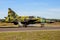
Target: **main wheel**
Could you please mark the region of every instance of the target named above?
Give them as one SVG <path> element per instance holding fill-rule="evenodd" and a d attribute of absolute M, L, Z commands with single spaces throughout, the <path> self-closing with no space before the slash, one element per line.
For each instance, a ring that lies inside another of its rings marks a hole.
<path fill-rule="evenodd" d="M 13 22 L 15 26 L 16 25 L 19 24 L 17 22 Z"/>
<path fill-rule="evenodd" d="M 44 27 L 44 23 L 41 23 L 41 28 Z"/>
<path fill-rule="evenodd" d="M 23 24 L 23 27 L 27 27 L 27 25 L 25 24 Z"/>

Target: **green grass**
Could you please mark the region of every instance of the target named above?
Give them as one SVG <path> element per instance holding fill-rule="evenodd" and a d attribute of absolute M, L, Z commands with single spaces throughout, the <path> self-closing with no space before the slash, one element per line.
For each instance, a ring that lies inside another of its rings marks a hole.
<path fill-rule="evenodd" d="M 0 40 L 60 40 L 60 31 L 31 31 L 29 32 L 0 32 Z"/>

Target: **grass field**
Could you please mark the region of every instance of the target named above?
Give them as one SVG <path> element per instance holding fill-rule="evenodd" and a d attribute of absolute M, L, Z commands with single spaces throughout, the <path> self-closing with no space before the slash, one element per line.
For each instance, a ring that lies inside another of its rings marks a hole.
<path fill-rule="evenodd" d="M 31 31 L 29 32 L 0 32 L 0 40 L 60 40 L 60 31 Z"/>
<path fill-rule="evenodd" d="M 14 25 L 13 23 L 1 23 L 0 21 L 0 27 L 18 27 L 18 25 Z"/>

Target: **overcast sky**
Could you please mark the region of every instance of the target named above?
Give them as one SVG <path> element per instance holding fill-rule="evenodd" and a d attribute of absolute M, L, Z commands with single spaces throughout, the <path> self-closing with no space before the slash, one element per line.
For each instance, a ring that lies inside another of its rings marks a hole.
<path fill-rule="evenodd" d="M 55 19 L 60 19 L 60 0 L 0 0 L 0 18 L 5 18 L 3 17 L 7 16 L 8 12 L 8 8 L 10 8 L 15 11 L 18 15 L 25 16 L 38 16 L 46 18 L 55 18 L 53 19 L 57 18 Z"/>

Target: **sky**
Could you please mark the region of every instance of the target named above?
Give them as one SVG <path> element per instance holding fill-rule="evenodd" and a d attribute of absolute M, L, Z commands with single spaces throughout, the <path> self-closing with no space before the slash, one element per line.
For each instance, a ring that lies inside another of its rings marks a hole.
<path fill-rule="evenodd" d="M 0 19 L 6 17 L 8 13 L 8 8 L 10 8 L 16 12 L 16 14 L 18 14 L 20 16 L 37 16 L 41 17 L 48 18 L 60 19 L 60 0 L 0 0 Z"/>

